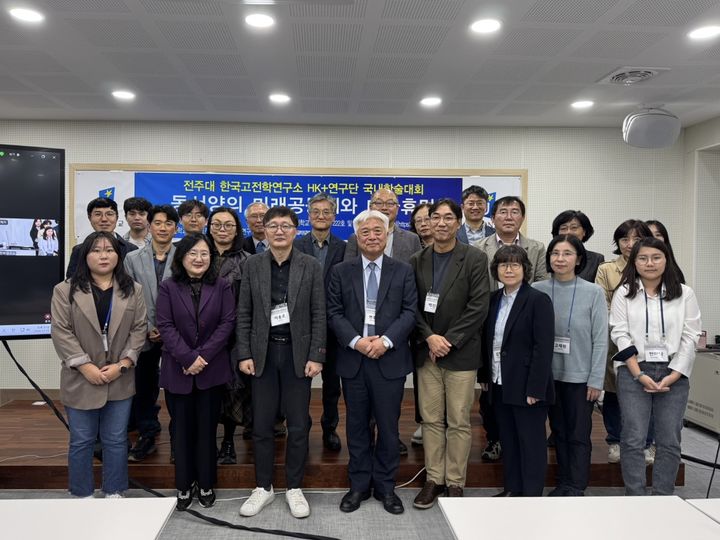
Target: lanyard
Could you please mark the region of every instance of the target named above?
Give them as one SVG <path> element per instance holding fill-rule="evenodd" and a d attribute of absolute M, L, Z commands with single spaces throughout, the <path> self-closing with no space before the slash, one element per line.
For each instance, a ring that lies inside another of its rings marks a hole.
<path fill-rule="evenodd" d="M 576 275 L 573 289 L 573 293 L 569 312 L 567 328 L 566 335 L 569 335 L 571 324 L 573 310 L 577 284 L 578 277 Z M 555 277 L 552 280 L 552 289 L 551 291 L 553 304 L 554 306 L 554 293 Z"/>
<path fill-rule="evenodd" d="M 664 313 L 662 295 L 662 290 L 658 291 L 658 295 L 660 306 L 661 321 L 662 341 L 665 342 L 666 334 L 665 330 Z M 645 300 L 645 316 L 646 320 L 645 329 L 645 340 L 647 344 L 649 341 L 649 321 L 648 298 L 647 293 L 643 289 Z"/>
<path fill-rule="evenodd" d="M 105 335 L 109 334 L 108 333 L 108 329 L 111 316 L 113 299 L 111 297 L 109 306 L 105 321 L 102 332 Z"/>

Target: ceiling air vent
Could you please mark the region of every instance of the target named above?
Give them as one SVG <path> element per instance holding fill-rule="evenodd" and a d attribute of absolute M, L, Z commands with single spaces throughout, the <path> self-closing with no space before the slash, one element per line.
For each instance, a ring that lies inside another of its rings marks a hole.
<path fill-rule="evenodd" d="M 644 67 L 620 67 L 599 80 L 598 83 L 603 84 L 624 85 L 622 86 L 632 85 L 644 82 L 654 78 L 666 71 L 670 71 L 670 68 Z"/>

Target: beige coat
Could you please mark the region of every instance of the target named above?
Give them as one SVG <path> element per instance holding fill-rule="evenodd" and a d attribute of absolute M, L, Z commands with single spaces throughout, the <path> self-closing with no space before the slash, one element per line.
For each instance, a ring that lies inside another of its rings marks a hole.
<path fill-rule="evenodd" d="M 518 245 L 525 249 L 532 267 L 533 274 L 528 283 L 532 283 L 548 279 L 545 256 L 546 252 L 544 244 L 538 241 L 531 239 L 519 234 Z M 493 279 L 490 269 L 495 253 L 499 250 L 498 242 L 495 234 L 472 244 L 472 245 L 485 253 L 487 257 L 490 291 L 493 292 L 499 288 L 499 282 Z"/>
<path fill-rule="evenodd" d="M 61 399 L 64 405 L 83 410 L 99 409 L 108 401 L 115 401 L 129 398 L 135 394 L 134 372 L 128 372 L 106 385 L 92 385 L 76 367 L 89 362 L 94 363 L 98 368 L 128 358 L 135 364 L 145 341 L 147 328 L 146 309 L 141 286 L 136 283 L 134 293 L 127 298 L 123 298 L 115 281 L 112 302 L 112 310 L 108 331 L 109 352 L 104 351 L 101 330 L 92 293 L 76 292 L 72 304 L 69 300 L 70 284 L 69 280 L 57 284 L 54 289 L 51 305 L 51 335 L 55 349 L 61 361 Z"/>
<path fill-rule="evenodd" d="M 613 295 L 620 283 L 627 262 L 621 255 L 614 260 L 602 263 L 598 268 L 595 282 L 603 288 L 605 295 L 608 309 L 609 311 Z M 616 385 L 615 374 L 611 358 L 617 353 L 617 346 L 609 339 L 608 355 L 605 374 L 604 385 L 604 390 L 610 392 L 617 392 Z"/>

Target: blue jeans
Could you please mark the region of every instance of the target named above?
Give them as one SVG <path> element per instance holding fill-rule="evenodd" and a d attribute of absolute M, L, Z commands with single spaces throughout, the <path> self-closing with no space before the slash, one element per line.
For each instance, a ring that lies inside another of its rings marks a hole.
<path fill-rule="evenodd" d="M 620 408 L 617 395 L 616 393 L 606 391 L 604 395 L 602 411 L 603 420 L 607 435 L 605 440 L 608 445 L 620 443 L 621 428 L 622 422 Z M 645 444 L 645 448 L 649 447 L 653 444 L 655 439 L 654 424 L 653 418 L 651 417 Z"/>
<path fill-rule="evenodd" d="M 618 369 L 617 382 L 619 403 L 622 411 L 621 462 L 622 473 L 627 495 L 646 495 L 646 468 L 643 450 L 651 416 L 653 416 L 655 425 L 655 439 L 657 451 L 652 471 L 652 495 L 672 495 L 681 457 L 681 430 L 689 392 L 689 379 L 682 377 L 670 387 L 669 392 L 657 393 L 648 393 L 640 383 L 634 380 L 626 367 L 622 366 Z M 641 362 L 639 367 L 657 383 L 671 372 L 667 363 L 655 363 Z"/>
<path fill-rule="evenodd" d="M 127 436 L 127 425 L 132 403 L 132 397 L 123 400 L 109 401 L 102 407 L 98 409 L 84 410 L 66 407 L 70 430 L 70 440 L 68 458 L 69 491 L 73 496 L 84 497 L 92 495 L 94 491 L 93 462 L 93 448 L 99 433 L 103 452 L 103 468 L 102 491 L 107 494 L 120 493 L 128 489 Z"/>

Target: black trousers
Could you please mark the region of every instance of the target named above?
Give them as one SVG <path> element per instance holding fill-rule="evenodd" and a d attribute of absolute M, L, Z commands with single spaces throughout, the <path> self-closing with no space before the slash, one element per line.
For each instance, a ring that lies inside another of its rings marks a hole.
<path fill-rule="evenodd" d="M 323 431 L 334 431 L 337 427 L 339 420 L 338 404 L 341 393 L 341 383 L 336 371 L 336 359 L 335 354 L 328 352 L 321 374 L 322 378 L 322 394 L 323 412 L 321 418 L 321 424 Z"/>
<path fill-rule="evenodd" d="M 593 402 L 587 401 L 587 385 L 583 383 L 569 383 L 555 380 L 555 388 L 556 400 L 549 410 L 550 424 L 555 435 L 555 444 L 558 467 L 557 485 L 569 488 L 575 491 L 584 491 L 588 485 L 592 447 L 591 440 Z"/>
<path fill-rule="evenodd" d="M 378 361 L 363 357 L 359 371 L 354 378 L 342 378 L 347 414 L 346 436 L 350 457 L 348 468 L 351 490 L 365 492 L 373 486 L 377 495 L 386 495 L 393 492 L 395 485 L 395 479 L 400 459 L 399 447 L 397 442 L 399 436 L 398 427 L 404 390 L 405 377 L 394 379 L 386 379 L 380 371 Z M 371 416 L 375 419 L 377 430 L 377 441 L 372 440 L 369 423 Z"/>
<path fill-rule="evenodd" d="M 129 425 L 136 427 L 140 435 L 144 437 L 153 437 L 162 429 L 157 415 L 161 407 L 157 404 L 159 393 L 159 366 L 161 355 L 161 343 L 154 343 L 149 350 L 141 352 L 134 370 L 135 380 L 135 394 L 133 398 Z"/>
<path fill-rule="evenodd" d="M 220 407 L 224 386 L 220 385 L 202 391 L 194 385 L 191 394 L 178 394 L 165 390 L 165 397 L 172 420 L 173 447 L 175 455 L 175 476 L 176 490 L 187 491 L 191 486 L 195 480 L 201 489 L 210 489 L 216 484 L 217 458 L 216 434 L 220 411 Z"/>
<path fill-rule="evenodd" d="M 486 437 L 489 442 L 496 442 L 500 440 L 500 433 L 493 406 L 493 403 L 490 399 L 489 392 L 481 392 L 479 400 L 480 412 L 482 416 L 483 423 L 483 427 L 486 432 Z"/>
<path fill-rule="evenodd" d="M 502 403 L 502 386 L 494 384 L 492 391 L 493 407 L 500 432 L 500 439 L 503 450 L 503 460 L 504 490 L 521 493 L 525 496 L 542 496 L 547 466 L 547 453 L 545 425 L 548 412 L 548 405 L 519 406 Z"/>
<path fill-rule="evenodd" d="M 282 344 L 270 342 L 268 346 L 267 358 L 262 376 L 252 378 L 253 436 L 255 455 L 255 470 L 257 486 L 269 489 L 273 481 L 275 440 L 274 435 L 274 426 L 279 408 L 286 418 L 288 431 L 285 462 L 286 484 L 288 489 L 300 488 L 303 481 L 308 450 L 309 410 L 311 381 L 309 377 L 298 378 L 295 374 L 291 344 Z"/>

